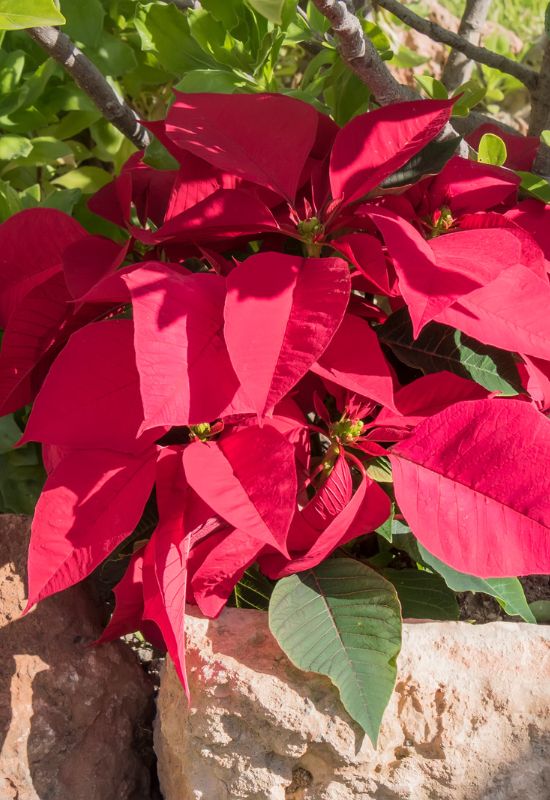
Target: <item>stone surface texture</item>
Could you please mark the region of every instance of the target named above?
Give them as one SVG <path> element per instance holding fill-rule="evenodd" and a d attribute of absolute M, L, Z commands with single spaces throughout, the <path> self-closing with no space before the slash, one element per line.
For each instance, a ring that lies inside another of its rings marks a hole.
<path fill-rule="evenodd" d="M 144 800 L 150 796 L 150 768 L 140 757 L 140 740 L 152 700 L 152 689 L 130 650 L 120 643 L 95 648 L 88 646 L 101 632 L 96 609 L 84 587 L 78 586 L 45 601 L 23 618 L 19 616 L 25 605 L 26 553 L 29 537 L 29 520 L 4 514 L 0 519 L 0 800 Z"/>
<path fill-rule="evenodd" d="M 334 687 L 325 677 L 300 672 L 288 661 L 269 632 L 265 613 L 227 608 L 217 621 L 194 617 L 187 619 L 188 665 L 192 702 L 189 708 L 171 663 L 167 663 L 162 676 L 155 733 L 160 782 L 166 800 L 437 800 L 550 800 L 550 628 L 502 622 L 476 626 L 461 622 L 406 624 L 396 687 L 385 716 L 376 751 L 344 711 Z"/>

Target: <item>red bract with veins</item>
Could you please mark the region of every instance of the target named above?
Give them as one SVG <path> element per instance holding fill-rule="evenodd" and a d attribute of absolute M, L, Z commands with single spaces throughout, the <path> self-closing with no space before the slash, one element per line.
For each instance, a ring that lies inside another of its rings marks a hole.
<path fill-rule="evenodd" d="M 147 165 L 141 152 L 131 157 L 118 178 L 92 198 L 90 207 L 121 227 L 120 244 L 90 234 L 61 212 L 40 209 L 22 212 L 0 226 L 0 312 L 4 331 L 0 361 L 0 403 L 4 414 L 34 401 L 22 442 L 42 442 L 48 477 L 34 517 L 29 558 L 29 606 L 83 579 L 116 550 L 131 556 L 126 573 L 115 590 L 116 608 L 102 641 L 138 629 L 167 648 L 185 685 L 184 617 L 189 602 L 211 617 L 220 613 L 247 569 L 255 564 L 271 581 L 312 568 L 359 537 L 371 535 L 396 511 L 430 553 L 458 570 L 489 578 L 550 571 L 550 487 L 545 466 L 550 453 L 550 337 L 547 206 L 518 196 L 519 179 L 512 170 L 452 157 L 437 175 L 411 174 L 413 160 L 441 131 L 452 112 L 452 101 L 414 101 L 368 112 L 341 129 L 311 106 L 283 95 L 178 95 L 164 122 L 150 123 L 172 169 L 157 170 Z M 140 522 L 152 513 L 156 524 L 140 539 Z M 398 188 L 387 180 L 402 173 L 409 176 Z"/>

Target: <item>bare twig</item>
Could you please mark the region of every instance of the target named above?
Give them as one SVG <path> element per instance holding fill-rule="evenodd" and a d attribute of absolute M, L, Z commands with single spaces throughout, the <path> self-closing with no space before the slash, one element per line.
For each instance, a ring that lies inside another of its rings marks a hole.
<path fill-rule="evenodd" d="M 539 136 L 543 130 L 550 129 L 550 37 L 546 36 L 546 39 L 538 86 L 532 98 L 532 106 L 529 130 L 530 135 Z M 534 165 L 535 172 L 544 175 L 550 175 L 550 147 L 541 142 Z"/>
<path fill-rule="evenodd" d="M 416 14 L 396 0 L 376 0 L 377 4 L 391 13 L 410 27 L 427 36 L 433 40 L 450 46 L 456 50 L 465 54 L 468 58 L 516 77 L 520 81 L 531 91 L 536 91 L 538 80 L 538 74 L 532 69 L 487 49 L 471 43 L 461 36 L 442 27 L 433 21 L 425 19 Z"/>
<path fill-rule="evenodd" d="M 328 19 L 340 45 L 340 51 L 343 59 L 369 89 L 378 103 L 384 105 L 417 99 L 417 95 L 413 90 L 400 84 L 385 65 L 371 41 L 364 33 L 360 22 L 356 15 L 351 12 L 344 0 L 312 0 L 320 12 Z M 449 122 L 447 123 L 437 139 L 444 140 L 456 137 L 457 133 Z M 458 148 L 458 155 L 468 157 L 470 147 L 462 140 Z"/>
<path fill-rule="evenodd" d="M 314 4 L 323 15 L 328 19 L 340 45 L 340 51 L 343 59 L 369 89 L 378 103 L 384 105 L 412 99 L 412 95 L 408 89 L 400 84 L 390 72 L 380 57 L 374 45 L 364 34 L 360 21 L 349 9 L 344 0 L 313 0 Z"/>
<path fill-rule="evenodd" d="M 465 40 L 477 46 L 480 42 L 481 34 L 486 21 L 491 2 L 491 0 L 466 0 L 466 6 L 457 32 Z M 453 48 L 450 53 L 443 72 L 442 81 L 448 90 L 452 91 L 470 79 L 473 70 L 474 62 L 463 53 Z"/>
<path fill-rule="evenodd" d="M 74 44 L 65 34 L 53 27 L 33 27 L 27 31 L 31 38 L 68 72 L 77 84 L 92 100 L 106 119 L 116 127 L 141 150 L 150 143 L 150 135 L 140 122 L 136 114 L 124 100 L 118 95 L 99 70 Z"/>

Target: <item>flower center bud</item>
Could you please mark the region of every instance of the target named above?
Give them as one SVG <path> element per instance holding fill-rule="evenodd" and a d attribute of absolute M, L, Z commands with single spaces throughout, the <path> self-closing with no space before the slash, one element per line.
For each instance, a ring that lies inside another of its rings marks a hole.
<path fill-rule="evenodd" d="M 212 433 L 212 429 L 210 423 L 200 423 L 200 424 L 189 426 L 190 430 L 190 439 L 197 439 L 201 441 L 205 441 L 209 438 Z"/>
<path fill-rule="evenodd" d="M 352 420 L 345 417 L 331 425 L 330 432 L 331 438 L 342 443 L 350 443 L 356 440 L 361 434 L 365 424 L 360 420 Z"/>
<path fill-rule="evenodd" d="M 324 235 L 324 226 L 317 217 L 312 217 L 301 221 L 297 224 L 297 229 L 305 244 L 305 249 L 308 256 L 317 257 L 320 255 L 322 244 L 318 240 Z"/>
<path fill-rule="evenodd" d="M 428 228 L 430 229 L 432 238 L 448 232 L 452 228 L 455 223 L 455 220 L 450 209 L 445 206 L 433 213 L 430 219 L 428 219 Z"/>

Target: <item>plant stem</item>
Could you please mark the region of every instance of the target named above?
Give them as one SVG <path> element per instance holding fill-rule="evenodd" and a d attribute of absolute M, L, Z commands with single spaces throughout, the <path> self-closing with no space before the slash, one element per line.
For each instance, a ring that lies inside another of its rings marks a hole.
<path fill-rule="evenodd" d="M 466 7 L 459 26 L 458 33 L 465 40 L 475 45 L 479 44 L 482 32 L 492 0 L 466 0 Z M 450 53 L 443 72 L 442 81 L 448 90 L 452 91 L 470 79 L 473 70 L 474 62 L 462 52 L 453 48 Z"/>
<path fill-rule="evenodd" d="M 376 0 L 378 5 L 391 13 L 407 25 L 433 40 L 450 46 L 477 62 L 497 69 L 518 79 L 532 92 L 536 91 L 538 80 L 538 74 L 532 69 L 487 49 L 471 43 L 461 36 L 442 27 L 433 21 L 422 18 L 396 0 Z"/>
<path fill-rule="evenodd" d="M 92 100 L 106 119 L 110 122 L 141 150 L 150 143 L 150 134 L 141 124 L 135 112 L 116 92 L 101 72 L 79 49 L 66 35 L 53 26 L 31 28 L 27 30 L 28 35 L 51 57 L 61 65 L 72 77 L 76 83 Z"/>

